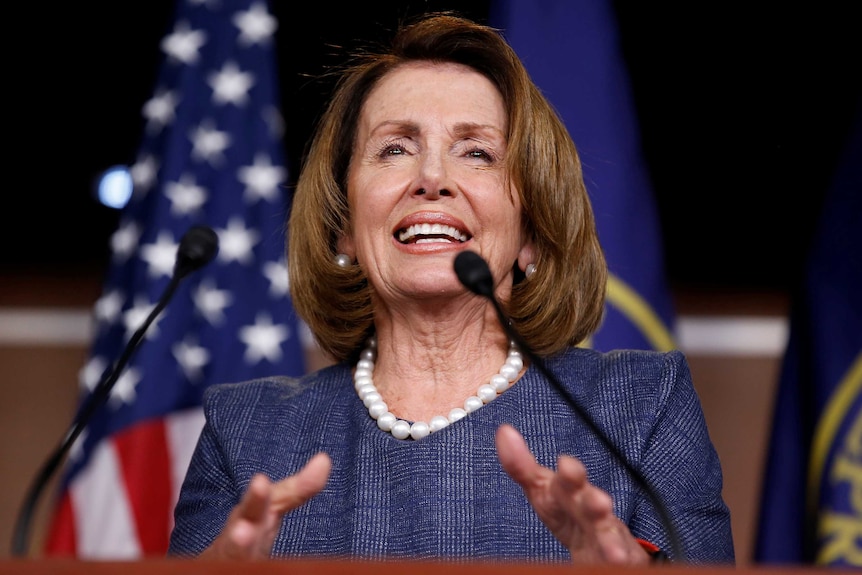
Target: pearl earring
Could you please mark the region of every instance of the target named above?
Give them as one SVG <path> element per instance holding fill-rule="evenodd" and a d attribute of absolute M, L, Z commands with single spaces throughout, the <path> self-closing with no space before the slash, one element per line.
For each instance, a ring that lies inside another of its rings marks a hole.
<path fill-rule="evenodd" d="M 340 253 L 335 256 L 334 260 L 337 265 L 342 268 L 346 268 L 350 266 L 353 260 L 346 254 Z"/>
<path fill-rule="evenodd" d="M 526 265 L 524 272 L 526 278 L 530 278 L 536 271 L 536 265 L 532 263 Z"/>

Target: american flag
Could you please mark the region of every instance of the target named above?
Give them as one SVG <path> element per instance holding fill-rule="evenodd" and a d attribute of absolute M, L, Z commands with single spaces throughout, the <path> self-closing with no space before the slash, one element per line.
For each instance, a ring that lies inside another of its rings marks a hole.
<path fill-rule="evenodd" d="M 165 554 L 167 549 L 174 504 L 202 424 L 201 397 L 206 386 L 275 374 L 298 375 L 304 373 L 303 347 L 288 293 L 284 229 L 289 202 L 280 120 L 274 38 L 277 23 L 264 0 L 180 0 L 172 29 L 160 43 L 164 58 L 153 96 L 143 105 L 145 127 L 139 152 L 131 169 L 135 190 L 110 241 L 111 257 L 103 292 L 94 307 L 95 336 L 88 361 L 81 371 L 82 395 L 90 393 L 156 304 L 170 280 L 180 237 L 194 225 L 210 226 L 220 237 L 216 260 L 183 280 L 170 302 L 153 323 L 107 399 L 75 443 L 66 462 L 57 502 L 46 536 L 46 555 L 70 555 L 86 559 L 132 559 Z"/>

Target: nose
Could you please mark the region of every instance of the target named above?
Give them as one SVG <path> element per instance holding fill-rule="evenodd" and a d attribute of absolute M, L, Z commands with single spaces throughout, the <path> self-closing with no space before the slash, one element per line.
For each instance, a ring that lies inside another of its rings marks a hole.
<path fill-rule="evenodd" d="M 451 197 L 455 188 L 453 182 L 449 181 L 449 172 L 445 162 L 445 158 L 440 155 L 430 153 L 425 155 L 420 164 L 419 168 L 418 179 L 414 190 L 414 195 L 429 200 L 436 200 L 442 197 Z"/>
<path fill-rule="evenodd" d="M 438 199 L 443 196 L 447 196 L 451 197 L 452 193 L 448 189 L 444 188 L 443 189 L 431 188 L 430 191 L 424 188 L 420 188 L 415 191 L 415 196 L 423 196 L 427 199 L 432 200 Z"/>

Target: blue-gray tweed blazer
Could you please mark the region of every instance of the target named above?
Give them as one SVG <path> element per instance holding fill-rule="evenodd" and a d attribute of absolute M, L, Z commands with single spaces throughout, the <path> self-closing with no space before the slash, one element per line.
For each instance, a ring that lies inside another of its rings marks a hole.
<path fill-rule="evenodd" d="M 218 534 L 255 473 L 262 472 L 277 481 L 297 471 L 315 452 L 326 451 L 334 464 L 325 490 L 307 503 L 286 515 L 273 547 L 273 556 L 369 559 L 548 562 L 568 561 L 568 552 L 538 519 L 517 484 L 502 470 L 496 455 L 494 432 L 505 421 L 521 431 L 540 464 L 554 468 L 558 454 L 576 455 L 586 466 L 591 481 L 613 495 L 615 511 L 635 535 L 675 554 L 671 536 L 652 500 L 596 434 L 532 365 L 517 383 L 488 404 L 459 421 L 420 440 L 399 440 L 378 428 L 353 388 L 350 364 L 337 364 L 301 378 L 273 378 L 209 387 L 204 396 L 206 422 L 179 497 L 169 554 L 194 555 L 205 549 Z M 734 563 L 729 509 L 722 498 L 722 469 L 710 437 L 685 357 L 681 352 L 619 351 L 604 353 L 578 347 L 545 361 L 572 396 L 645 479 L 666 506 L 680 541 L 685 563 Z"/>

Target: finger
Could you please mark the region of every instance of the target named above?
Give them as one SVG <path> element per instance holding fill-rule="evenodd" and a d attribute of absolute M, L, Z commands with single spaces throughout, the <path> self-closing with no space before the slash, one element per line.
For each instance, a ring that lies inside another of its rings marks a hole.
<path fill-rule="evenodd" d="M 255 523 L 260 521 L 264 518 L 272 492 L 272 483 L 267 476 L 260 474 L 256 474 L 252 478 L 246 491 L 236 509 L 238 519 L 243 519 Z"/>
<path fill-rule="evenodd" d="M 541 480 L 547 480 L 551 472 L 538 464 L 521 434 L 513 427 L 507 424 L 503 424 L 498 429 L 496 435 L 496 444 L 499 460 L 505 471 L 519 484 L 526 489 Z"/>
<path fill-rule="evenodd" d="M 310 459 L 302 469 L 295 474 L 280 481 L 274 485 L 272 499 L 270 505 L 272 510 L 282 514 L 297 508 L 322 490 L 325 486 L 331 470 L 331 461 L 328 455 L 324 453 L 318 453 Z"/>
<path fill-rule="evenodd" d="M 201 557 L 205 557 L 225 559 L 246 559 L 252 557 L 257 546 L 259 535 L 265 528 L 266 514 L 272 486 L 270 481 L 265 475 L 259 474 L 253 477 L 241 500 L 232 511 L 221 534 L 206 551 L 202 552 Z"/>
<path fill-rule="evenodd" d="M 635 539 L 626 525 L 613 513 L 613 500 L 607 492 L 589 483 L 586 469 L 580 461 L 572 457 L 564 455 L 558 459 L 558 472 L 552 485 L 554 496 L 564 507 L 582 535 L 581 545 L 594 548 L 601 561 L 616 564 L 636 562 L 645 553 Z M 588 556 L 592 554 L 582 547 Z"/>
<path fill-rule="evenodd" d="M 607 493 L 589 483 L 586 469 L 582 462 L 572 456 L 562 455 L 558 458 L 557 473 L 551 486 L 552 494 L 584 528 L 596 528 L 598 522 L 616 521 L 613 511 L 613 501 Z"/>
<path fill-rule="evenodd" d="M 631 533 L 625 524 L 617 519 L 612 523 L 604 526 L 597 530 L 595 535 L 596 543 L 600 555 L 605 562 L 616 564 L 645 564 L 649 563 L 649 557 Z"/>

